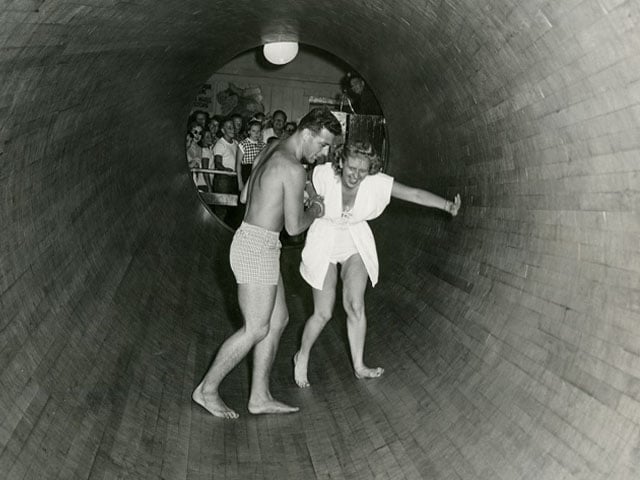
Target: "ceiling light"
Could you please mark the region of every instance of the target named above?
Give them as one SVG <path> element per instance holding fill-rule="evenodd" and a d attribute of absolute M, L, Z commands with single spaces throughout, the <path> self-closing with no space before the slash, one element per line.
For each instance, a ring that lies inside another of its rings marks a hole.
<path fill-rule="evenodd" d="M 278 65 L 283 65 L 290 62 L 296 57 L 299 48 L 297 42 L 272 42 L 264 45 L 263 52 L 266 59 L 271 63 Z"/>

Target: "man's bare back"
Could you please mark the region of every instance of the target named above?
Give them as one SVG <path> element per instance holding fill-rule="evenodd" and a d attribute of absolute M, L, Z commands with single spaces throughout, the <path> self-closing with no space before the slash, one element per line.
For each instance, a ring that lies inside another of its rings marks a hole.
<path fill-rule="evenodd" d="M 290 142 L 275 142 L 260 153 L 253 165 L 252 174 L 247 185 L 247 206 L 244 221 L 250 224 L 272 231 L 281 231 L 285 223 L 285 217 L 293 202 L 298 206 L 296 214 L 300 212 L 300 207 L 303 203 L 303 191 L 306 173 Z"/>

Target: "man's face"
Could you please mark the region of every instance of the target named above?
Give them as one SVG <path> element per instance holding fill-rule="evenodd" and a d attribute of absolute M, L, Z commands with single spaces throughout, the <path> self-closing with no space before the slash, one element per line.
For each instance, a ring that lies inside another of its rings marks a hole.
<path fill-rule="evenodd" d="M 364 82 L 362 79 L 358 78 L 354 78 L 350 80 L 350 85 L 351 89 L 355 94 L 360 95 L 362 92 L 364 88 Z"/>
<path fill-rule="evenodd" d="M 219 126 L 219 122 L 215 120 L 212 120 L 209 125 L 209 131 L 215 135 L 217 133 Z"/>
<path fill-rule="evenodd" d="M 276 114 L 273 118 L 273 129 L 276 131 L 281 131 L 283 128 L 286 120 L 284 116 L 280 114 Z"/>
<path fill-rule="evenodd" d="M 261 135 L 261 127 L 258 125 L 252 125 L 249 130 L 249 135 L 250 139 L 254 141 L 258 141 L 260 139 Z"/>
<path fill-rule="evenodd" d="M 198 124 L 204 128 L 204 127 L 206 123 L 206 114 L 202 113 L 198 113 L 195 118 L 195 120 Z"/>
<path fill-rule="evenodd" d="M 370 162 L 369 159 L 359 156 L 350 156 L 342 163 L 342 172 L 341 176 L 343 185 L 350 189 L 357 187 L 361 182 L 369 173 Z"/>
<path fill-rule="evenodd" d="M 335 136 L 324 127 L 317 135 L 313 131 L 305 129 L 304 142 L 305 147 L 303 151 L 304 153 L 304 158 L 310 163 L 314 163 L 319 156 L 328 155 L 330 148 L 334 141 Z"/>
<path fill-rule="evenodd" d="M 235 134 L 234 122 L 232 120 L 228 120 L 223 123 L 222 129 L 221 129 L 224 135 L 230 139 L 234 138 Z"/>
<path fill-rule="evenodd" d="M 234 117 L 233 119 L 233 123 L 235 132 L 239 133 L 242 129 L 243 120 L 239 117 Z"/>

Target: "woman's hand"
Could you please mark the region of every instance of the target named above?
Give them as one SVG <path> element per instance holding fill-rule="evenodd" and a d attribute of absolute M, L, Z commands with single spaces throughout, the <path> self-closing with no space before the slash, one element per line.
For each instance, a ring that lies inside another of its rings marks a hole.
<path fill-rule="evenodd" d="M 452 216 L 456 216 L 461 206 L 461 199 L 460 194 L 456 194 L 456 195 L 453 202 L 446 200 L 444 210 L 451 214 Z"/>

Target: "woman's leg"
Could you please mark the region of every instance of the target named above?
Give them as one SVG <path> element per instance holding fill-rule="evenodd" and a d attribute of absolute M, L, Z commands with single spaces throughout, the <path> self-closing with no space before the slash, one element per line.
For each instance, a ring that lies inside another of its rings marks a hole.
<path fill-rule="evenodd" d="M 381 376 L 384 371 L 381 367 L 370 368 L 365 365 L 363 360 L 366 331 L 367 325 L 365 313 L 364 296 L 369 275 L 359 254 L 355 254 L 345 261 L 342 266 L 341 276 L 343 284 L 343 304 L 347 317 L 347 330 L 354 371 L 357 378 L 373 378 Z"/>
<path fill-rule="evenodd" d="M 335 264 L 330 264 L 324 282 L 322 290 L 313 289 L 314 311 L 312 315 L 306 322 L 304 329 L 300 348 L 294 357 L 294 378 L 297 385 L 301 388 L 305 388 L 310 386 L 307 375 L 309 357 L 311 348 L 326 324 L 331 318 L 335 301 L 335 292 L 337 280 L 337 268 Z"/>

